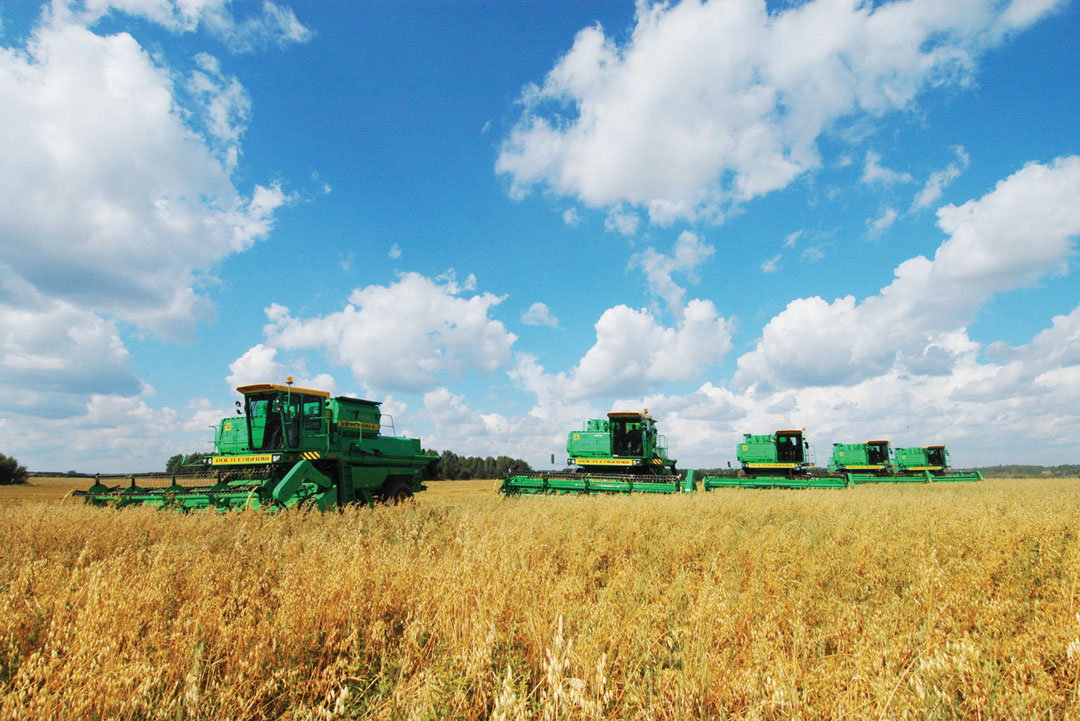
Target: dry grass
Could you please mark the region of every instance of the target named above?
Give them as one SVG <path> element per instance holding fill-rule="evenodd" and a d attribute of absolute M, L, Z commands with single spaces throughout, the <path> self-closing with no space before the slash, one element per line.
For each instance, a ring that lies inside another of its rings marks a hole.
<path fill-rule="evenodd" d="M 93 478 L 45 477 L 33 477 L 28 484 L 0 485 L 0 506 L 20 505 L 39 502 L 61 501 L 72 491 L 78 489 L 86 489 L 94 483 Z"/>
<path fill-rule="evenodd" d="M 426 718 L 730 718 L 883 719 L 1080 718 L 1080 486 L 1072 479 L 791 492 L 736 490 L 686 497 L 497 498 L 488 481 L 465 485 L 436 484 L 410 508 L 351 509 L 342 514 L 167 514 L 148 509 L 109 510 L 5 497 L 0 509 L 0 714 L 9 719 Z"/>

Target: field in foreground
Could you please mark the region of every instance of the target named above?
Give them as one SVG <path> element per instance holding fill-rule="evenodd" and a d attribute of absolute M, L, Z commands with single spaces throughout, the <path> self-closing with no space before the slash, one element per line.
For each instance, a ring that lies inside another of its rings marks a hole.
<path fill-rule="evenodd" d="M 490 483 L 436 484 L 408 508 L 351 509 L 341 514 L 168 514 L 146 509 L 104 510 L 56 500 L 67 492 L 59 481 L 0 496 L 0 713 L 5 718 L 255 719 L 274 718 L 588 718 L 931 718 L 1080 718 L 1080 481 L 1069 479 L 858 488 L 846 491 L 728 491 L 675 497 L 497 498 Z"/>

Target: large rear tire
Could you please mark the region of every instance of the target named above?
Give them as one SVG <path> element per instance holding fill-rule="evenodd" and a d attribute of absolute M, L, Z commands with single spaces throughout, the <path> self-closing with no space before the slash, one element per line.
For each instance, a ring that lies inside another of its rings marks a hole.
<path fill-rule="evenodd" d="M 391 481 L 386 485 L 382 494 L 384 503 L 391 505 L 399 505 L 413 501 L 414 495 L 411 486 L 404 480 Z"/>

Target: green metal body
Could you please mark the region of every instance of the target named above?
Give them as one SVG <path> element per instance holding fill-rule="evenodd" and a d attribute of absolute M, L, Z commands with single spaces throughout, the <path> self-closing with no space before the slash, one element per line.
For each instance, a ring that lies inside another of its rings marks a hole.
<path fill-rule="evenodd" d="M 725 488 L 756 488 L 760 489 L 775 488 L 790 488 L 797 489 L 820 488 L 846 488 L 851 485 L 845 476 L 813 476 L 809 474 L 798 474 L 789 476 L 773 475 L 765 475 L 749 476 L 744 474 L 715 476 L 703 475 L 700 479 L 703 490 L 709 491 Z"/>
<path fill-rule="evenodd" d="M 715 476 L 705 475 L 701 479 L 703 489 L 709 491 L 721 488 L 828 488 L 845 487 L 845 480 L 811 475 L 809 469 L 813 467 L 812 450 L 802 430 L 779 430 L 772 434 L 744 434 L 743 441 L 738 444 L 735 454 L 742 468 L 738 473 L 731 472 Z"/>
<path fill-rule="evenodd" d="M 121 506 L 139 504 L 186 509 L 199 508 L 285 508 L 300 506 L 325 510 L 350 503 L 401 500 L 423 490 L 422 469 L 433 459 L 422 453 L 419 439 L 382 435 L 380 403 L 345 397 L 331 398 L 323 391 L 268 384 L 239 387 L 245 399 L 237 417 L 222 419 L 215 432 L 215 453 L 205 459 L 205 468 L 194 473 L 173 475 L 153 474 L 111 477 L 130 481 L 125 485 L 107 486 L 100 476 L 92 487 L 81 493 L 89 504 Z"/>
<path fill-rule="evenodd" d="M 580 473 L 541 473 L 507 477 L 501 485 L 499 490 L 505 495 L 558 494 L 571 494 L 575 495 L 604 493 L 611 494 L 640 493 L 691 493 L 695 492 L 694 471 L 690 470 L 684 478 L 677 475 L 603 475 Z"/>
<path fill-rule="evenodd" d="M 878 440 L 854 444 L 833 443 L 833 452 L 828 465 L 828 471 L 841 473 L 859 471 L 871 474 L 886 474 L 891 473 L 896 469 L 890 442 L 886 440 Z"/>
<path fill-rule="evenodd" d="M 764 435 L 744 434 L 744 438 L 737 448 L 737 459 L 741 464 L 743 472 L 748 476 L 770 476 L 785 477 L 804 474 L 808 468 L 813 466 L 810 448 L 802 430 L 779 430 L 772 434 Z"/>
<path fill-rule="evenodd" d="M 658 433 L 655 422 L 647 412 L 612 412 L 604 419 L 589 419 L 580 430 L 569 432 L 566 445 L 568 463 L 577 467 L 576 472 L 544 472 L 506 477 L 499 488 L 505 495 L 549 493 L 665 493 L 692 492 L 694 487 L 686 488 L 676 469 L 676 460 L 668 457 L 665 437 Z"/>
<path fill-rule="evenodd" d="M 831 474 L 844 475 L 853 486 L 868 483 L 898 483 L 925 482 L 924 474 L 920 473 L 898 474 L 890 441 L 886 440 L 875 440 L 862 443 L 845 444 L 841 443 L 833 444 L 833 452 L 827 467 Z"/>
<path fill-rule="evenodd" d="M 945 445 L 934 445 L 933 446 L 902 448 L 896 449 L 896 463 L 898 472 L 902 473 L 921 472 L 925 473 L 930 481 L 937 482 L 972 482 L 984 480 L 980 471 L 951 471 L 949 463 L 949 454 Z"/>
<path fill-rule="evenodd" d="M 833 453 L 828 466 L 829 473 L 845 475 L 852 485 L 871 483 L 927 483 L 939 481 L 977 481 L 983 478 L 978 471 L 969 473 L 949 472 L 948 452 L 944 446 L 930 446 L 892 449 L 889 441 L 878 440 L 857 444 L 834 444 Z"/>

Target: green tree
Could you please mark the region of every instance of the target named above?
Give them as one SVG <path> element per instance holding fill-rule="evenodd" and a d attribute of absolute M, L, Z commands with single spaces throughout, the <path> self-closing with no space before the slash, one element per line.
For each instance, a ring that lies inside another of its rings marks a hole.
<path fill-rule="evenodd" d="M 177 454 L 169 458 L 166 464 L 165 473 L 180 473 L 193 470 L 190 466 L 197 464 L 209 454 L 196 452 L 187 455 L 181 454 Z"/>
<path fill-rule="evenodd" d="M 8 457 L 0 452 L 0 485 L 18 484 L 27 482 L 28 472 L 25 466 L 20 465 L 14 457 Z"/>
<path fill-rule="evenodd" d="M 466 457 L 460 456 L 450 451 L 443 451 L 425 471 L 425 478 L 429 480 L 464 480 L 482 478 L 495 478 L 504 476 L 507 472 L 518 473 L 526 473 L 532 470 L 528 463 L 522 460 L 501 456 L 497 458 Z M 424 451 L 430 455 L 435 455 L 435 451 Z"/>

